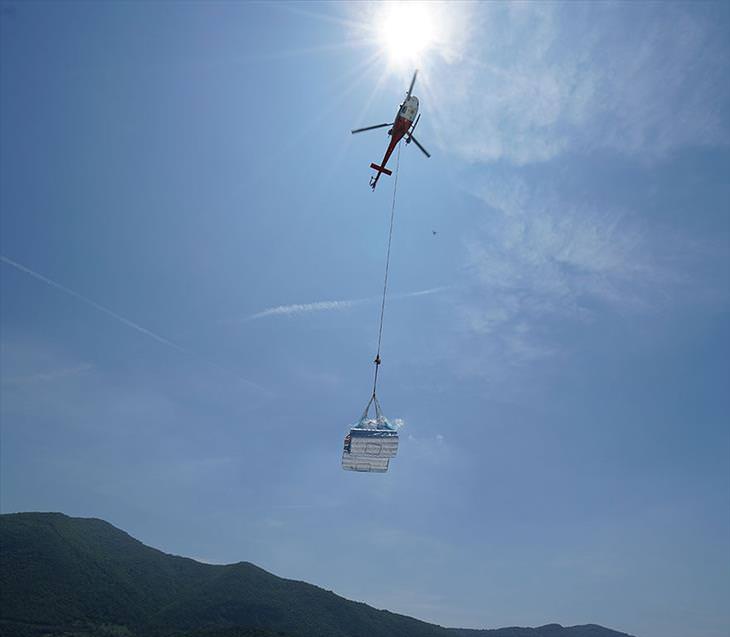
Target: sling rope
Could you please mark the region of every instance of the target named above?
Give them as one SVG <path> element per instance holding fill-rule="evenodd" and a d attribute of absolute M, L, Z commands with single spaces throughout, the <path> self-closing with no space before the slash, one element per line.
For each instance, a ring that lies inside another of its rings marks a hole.
<path fill-rule="evenodd" d="M 389 232 L 387 248 L 385 271 L 379 326 L 377 352 L 374 360 L 375 366 L 373 389 L 371 400 L 366 409 L 366 415 L 370 405 L 374 400 L 376 407 L 376 414 L 379 409 L 379 405 L 377 401 L 376 394 L 379 367 L 381 363 L 380 355 L 382 339 L 384 313 L 386 300 L 390 258 L 394 221 L 394 217 L 398 179 L 399 170 L 400 148 L 400 143 L 398 147 L 391 211 Z"/>

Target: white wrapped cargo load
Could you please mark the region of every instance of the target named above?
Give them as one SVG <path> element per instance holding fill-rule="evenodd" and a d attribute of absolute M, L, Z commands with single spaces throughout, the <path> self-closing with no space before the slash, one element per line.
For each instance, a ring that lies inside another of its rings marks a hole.
<path fill-rule="evenodd" d="M 343 452 L 342 463 L 342 467 L 346 470 L 362 472 L 378 472 L 383 473 L 387 471 L 389 466 L 389 460 L 386 458 L 379 458 L 359 457 Z"/>
<path fill-rule="evenodd" d="M 342 467 L 346 470 L 369 472 L 386 472 L 389 467 L 389 459 L 395 457 L 398 450 L 399 438 L 396 426 L 392 425 L 382 413 L 378 402 L 374 394 L 358 424 L 351 428 L 344 441 L 342 460 Z M 368 418 L 368 410 L 373 402 L 375 402 L 376 418 Z"/>

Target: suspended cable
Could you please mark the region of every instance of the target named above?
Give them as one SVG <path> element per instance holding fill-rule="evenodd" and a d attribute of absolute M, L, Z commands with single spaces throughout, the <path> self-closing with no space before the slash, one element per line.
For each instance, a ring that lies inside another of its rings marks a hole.
<path fill-rule="evenodd" d="M 379 324 L 377 352 L 374 360 L 375 368 L 372 398 L 377 402 L 375 398 L 378 378 L 379 367 L 381 362 L 380 355 L 382 339 L 384 313 L 386 301 L 390 257 L 394 223 L 394 216 L 398 181 L 400 152 L 401 146 L 399 143 L 397 155 L 395 175 L 391 209 L 390 222 L 387 249 L 383 291 Z"/>

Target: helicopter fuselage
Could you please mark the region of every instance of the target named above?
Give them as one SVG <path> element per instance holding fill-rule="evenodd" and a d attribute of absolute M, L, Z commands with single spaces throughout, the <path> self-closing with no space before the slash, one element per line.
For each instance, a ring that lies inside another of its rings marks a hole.
<path fill-rule="evenodd" d="M 393 173 L 389 169 L 385 168 L 389 159 L 400 140 L 407 134 L 416 119 L 418 113 L 419 103 L 417 96 L 410 95 L 400 106 L 395 118 L 393 126 L 388 133 L 391 137 L 390 142 L 380 166 L 372 162 L 371 167 L 379 172 L 371 179 L 371 186 L 374 190 L 381 173 L 385 173 L 389 175 Z"/>

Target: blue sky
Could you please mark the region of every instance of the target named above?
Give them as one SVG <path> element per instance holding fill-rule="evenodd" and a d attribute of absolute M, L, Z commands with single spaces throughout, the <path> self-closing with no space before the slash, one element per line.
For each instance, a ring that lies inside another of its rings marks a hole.
<path fill-rule="evenodd" d="M 405 419 L 400 452 L 386 476 L 343 473 L 339 463 L 343 435 L 365 406 L 371 386 L 392 177 L 370 193 L 368 164 L 381 158 L 388 138 L 382 130 L 352 137 L 349 129 L 385 121 L 393 115 L 413 69 L 384 60 L 368 29 L 380 8 L 365 4 L 109 3 L 2 3 L 0 68 L 2 352 L 1 511 L 48 510 L 105 518 L 153 547 L 211 562 L 251 561 L 279 575 L 311 582 L 353 599 L 446 625 L 469 627 L 595 622 L 643 637 L 721 637 L 730 631 L 730 485 L 728 280 L 730 276 L 730 90 L 727 83 L 730 13 L 724 4 L 436 4 L 438 38 L 419 59 L 420 140 L 434 155 L 427 160 L 411 145 L 402 152 L 379 396 L 386 414 Z"/>

